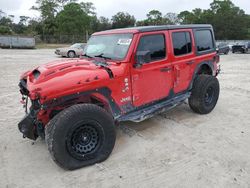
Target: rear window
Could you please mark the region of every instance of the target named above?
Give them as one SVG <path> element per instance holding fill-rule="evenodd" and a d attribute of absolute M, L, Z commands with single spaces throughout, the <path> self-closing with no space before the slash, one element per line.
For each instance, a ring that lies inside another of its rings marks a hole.
<path fill-rule="evenodd" d="M 210 50 L 214 49 L 213 39 L 212 35 L 211 30 L 207 30 L 209 29 L 205 30 L 199 30 L 195 32 L 195 37 L 197 49 L 198 52 L 201 52 Z"/>
<path fill-rule="evenodd" d="M 174 55 L 177 56 L 187 54 L 191 52 L 192 50 L 191 37 L 189 32 L 175 32 L 173 33 L 172 34 L 172 38 L 174 50 Z"/>

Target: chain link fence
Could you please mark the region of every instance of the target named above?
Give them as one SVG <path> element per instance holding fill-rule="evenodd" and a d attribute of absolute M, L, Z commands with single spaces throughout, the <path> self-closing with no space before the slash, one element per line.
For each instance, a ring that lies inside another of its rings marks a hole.
<path fill-rule="evenodd" d="M 65 44 L 72 43 L 70 44 L 77 43 L 86 43 L 89 37 L 89 35 L 88 34 L 84 34 L 82 35 L 38 35 L 34 36 L 36 43 L 36 44 L 43 43 L 60 44 Z"/>
<path fill-rule="evenodd" d="M 244 43 L 250 42 L 250 40 L 216 40 L 216 42 L 221 43 L 223 42 L 224 43 L 233 45 L 231 44 Z"/>

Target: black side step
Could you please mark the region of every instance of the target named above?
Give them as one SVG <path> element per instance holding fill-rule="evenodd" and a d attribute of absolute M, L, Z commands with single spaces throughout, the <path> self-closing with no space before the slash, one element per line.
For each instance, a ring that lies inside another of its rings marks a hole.
<path fill-rule="evenodd" d="M 188 98 L 190 97 L 191 93 L 189 92 L 184 94 L 176 96 L 172 98 L 146 107 L 132 112 L 127 113 L 129 114 L 122 115 L 116 119 L 120 122 L 123 121 L 127 121 L 140 122 L 153 116 L 156 114 L 166 111 L 182 103 Z"/>

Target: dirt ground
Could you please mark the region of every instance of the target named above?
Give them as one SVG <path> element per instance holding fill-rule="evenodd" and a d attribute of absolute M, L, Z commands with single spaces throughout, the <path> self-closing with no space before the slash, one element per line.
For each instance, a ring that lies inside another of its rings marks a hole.
<path fill-rule="evenodd" d="M 19 187 L 31 188 L 38 187 L 66 187 L 111 187 L 115 188 L 122 187 L 200 187 L 250 187 L 250 54 L 232 54 L 221 57 L 222 72 L 219 78 L 221 86 L 221 91 L 218 103 L 213 112 L 207 115 L 197 115 L 190 110 L 186 103 L 172 110 L 140 123 L 123 123 L 117 130 L 117 139 L 115 147 L 110 157 L 103 163 L 73 171 L 66 171 L 57 166 L 51 159 L 44 142 L 39 139 L 34 142 L 27 139 L 23 139 L 17 128 L 17 124 L 24 114 L 24 110 L 19 102 L 20 96 L 17 86 L 20 74 L 28 69 L 57 58 L 53 53 L 53 50 L 0 50 L 0 173 L 0 187 L 14 188 Z"/>

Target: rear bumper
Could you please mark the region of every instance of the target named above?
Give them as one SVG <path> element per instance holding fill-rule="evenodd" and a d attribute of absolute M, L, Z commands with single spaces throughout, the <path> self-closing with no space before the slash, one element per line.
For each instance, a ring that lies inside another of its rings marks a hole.
<path fill-rule="evenodd" d="M 32 114 L 26 114 L 23 118 L 18 124 L 19 131 L 22 133 L 24 138 L 26 137 L 33 140 L 36 140 L 37 136 L 35 133 L 35 128 L 34 123 L 35 119 L 30 115 Z"/>

